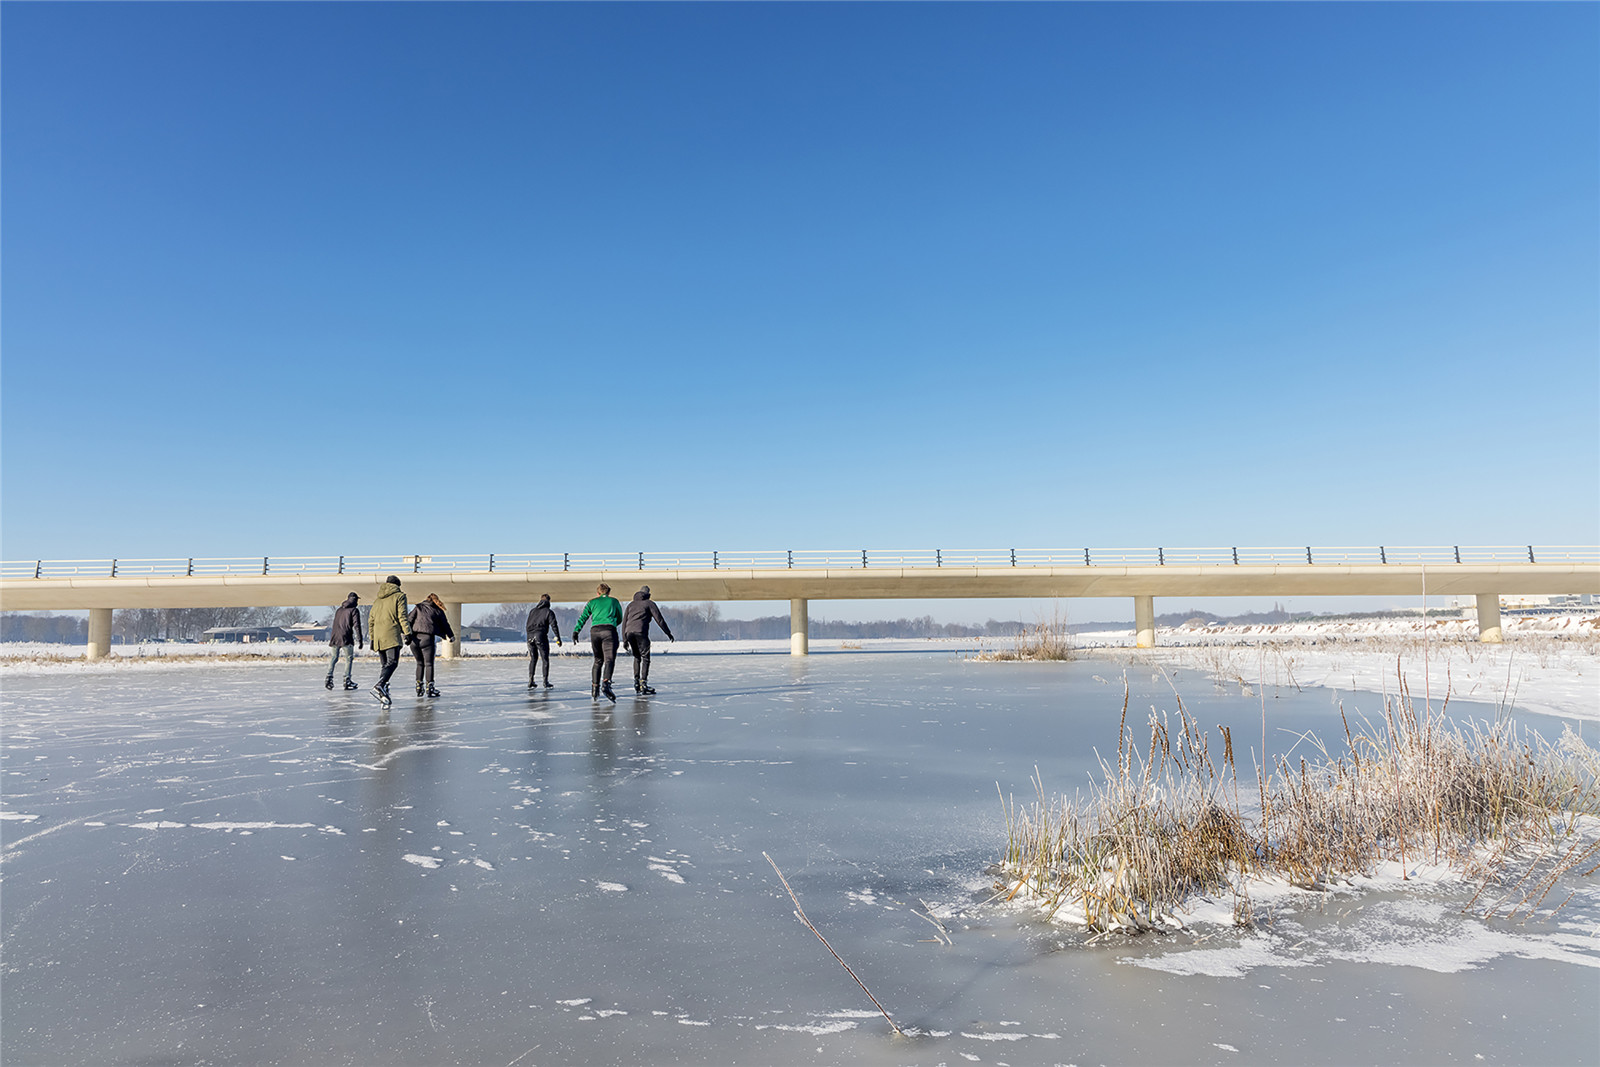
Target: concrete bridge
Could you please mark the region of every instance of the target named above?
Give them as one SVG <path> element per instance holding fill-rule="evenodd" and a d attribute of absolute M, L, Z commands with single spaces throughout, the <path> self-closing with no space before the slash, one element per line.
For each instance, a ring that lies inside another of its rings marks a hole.
<path fill-rule="evenodd" d="M 1129 597 L 1134 601 L 1136 644 L 1155 645 L 1154 597 L 1425 595 L 1442 599 L 1475 596 L 1481 641 L 1501 641 L 1501 595 L 1600 594 L 1600 546 L 1396 547 L 1190 548 L 1035 550 L 869 550 L 460 556 L 266 557 L 215 559 L 28 561 L 0 563 L 0 610 L 89 610 L 88 659 L 109 655 L 113 609 L 335 605 L 352 589 L 370 604 L 386 575 L 399 575 L 413 603 L 432 591 L 445 603 L 453 627 L 459 631 L 463 604 L 530 602 L 547 592 L 555 602 L 582 603 L 605 581 L 623 601 L 645 583 L 658 601 L 790 600 L 792 654 L 807 655 L 810 600 Z M 442 649 L 446 657 L 460 654 L 459 638 Z"/>

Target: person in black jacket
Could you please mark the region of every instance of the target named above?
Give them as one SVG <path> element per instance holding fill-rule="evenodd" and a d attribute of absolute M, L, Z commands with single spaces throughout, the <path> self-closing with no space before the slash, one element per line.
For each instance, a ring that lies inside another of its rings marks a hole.
<path fill-rule="evenodd" d="M 549 648 L 549 631 L 554 630 L 558 647 L 562 645 L 559 622 L 552 607 L 550 595 L 545 593 L 528 613 L 525 628 L 529 654 L 528 689 L 536 688 L 535 670 L 542 662 L 543 688 L 552 688 L 549 678 L 550 655 Z"/>
<path fill-rule="evenodd" d="M 342 652 L 346 658 L 343 688 L 350 691 L 359 687 L 351 679 L 355 649 L 364 645 L 364 640 L 357 593 L 351 592 L 334 614 L 330 630 L 330 645 L 334 650 L 325 682 L 326 689 L 334 689 L 334 675 Z"/>
<path fill-rule="evenodd" d="M 417 662 L 416 675 L 416 690 L 418 696 L 436 697 L 441 695 L 434 685 L 434 668 L 437 638 L 453 639 L 454 635 L 442 603 L 436 594 L 430 593 L 409 614 L 408 621 L 412 631 L 412 650 Z"/>
<path fill-rule="evenodd" d="M 657 604 L 650 599 L 650 588 L 643 585 L 623 612 L 622 633 L 625 646 L 634 658 L 635 693 L 652 694 L 656 692 L 648 683 L 651 644 L 648 629 L 652 620 L 659 624 L 670 641 L 676 642 Z"/>

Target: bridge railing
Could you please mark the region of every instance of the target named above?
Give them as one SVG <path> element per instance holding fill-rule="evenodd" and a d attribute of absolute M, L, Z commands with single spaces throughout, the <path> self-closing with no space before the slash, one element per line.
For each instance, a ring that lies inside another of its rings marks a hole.
<path fill-rule="evenodd" d="M 397 555 L 11 561 L 0 563 L 0 576 L 6 579 L 51 578 L 169 578 L 259 575 L 515 573 L 640 570 L 795 569 L 863 569 L 903 567 L 1224 566 L 1540 563 L 1600 563 L 1600 546 L 1515 546 L 1194 547 L 1043 549 L 945 549 L 721 550 L 678 552 L 526 553 L 443 556 Z"/>

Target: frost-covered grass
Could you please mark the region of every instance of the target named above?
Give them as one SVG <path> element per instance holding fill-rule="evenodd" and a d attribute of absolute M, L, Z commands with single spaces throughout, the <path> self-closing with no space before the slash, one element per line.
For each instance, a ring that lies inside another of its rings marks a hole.
<path fill-rule="evenodd" d="M 981 661 L 1063 661 L 1075 658 L 1076 642 L 1065 618 L 1058 614 L 1052 620 L 1042 621 L 1018 634 L 1010 647 L 984 647 L 975 658 Z"/>
<path fill-rule="evenodd" d="M 1480 884 L 1468 907 L 1507 918 L 1539 908 L 1564 874 L 1593 875 L 1600 857 L 1600 757 L 1570 728 L 1555 745 L 1503 722 L 1457 726 L 1443 713 L 1417 709 L 1401 678 L 1380 722 L 1347 722 L 1338 753 L 1308 736 L 1315 759 L 1280 757 L 1241 789 L 1236 738 L 1227 726 L 1210 735 L 1180 705 L 1176 717 L 1152 712 L 1146 745 L 1127 730 L 1125 699 L 1116 764 L 1102 762 L 1103 781 L 1086 796 L 1047 799 L 1040 781 L 1031 805 L 1006 804 L 1007 843 L 1000 866 L 1002 894 L 1036 900 L 1049 916 L 1100 931 L 1178 928 L 1185 905 L 1200 895 L 1230 895 L 1236 924 L 1252 922 L 1251 885 L 1279 881 L 1310 890 L 1371 874 L 1386 863 L 1443 865 Z"/>

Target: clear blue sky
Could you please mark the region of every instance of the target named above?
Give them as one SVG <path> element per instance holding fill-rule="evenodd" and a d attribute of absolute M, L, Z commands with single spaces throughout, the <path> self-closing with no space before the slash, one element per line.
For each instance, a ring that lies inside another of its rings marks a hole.
<path fill-rule="evenodd" d="M 1593 543 L 1600 539 L 1600 5 L 997 5 L 5 4 L 3 10 L 3 326 L 0 555 L 23 558 L 579 551 L 700 548 Z"/>

